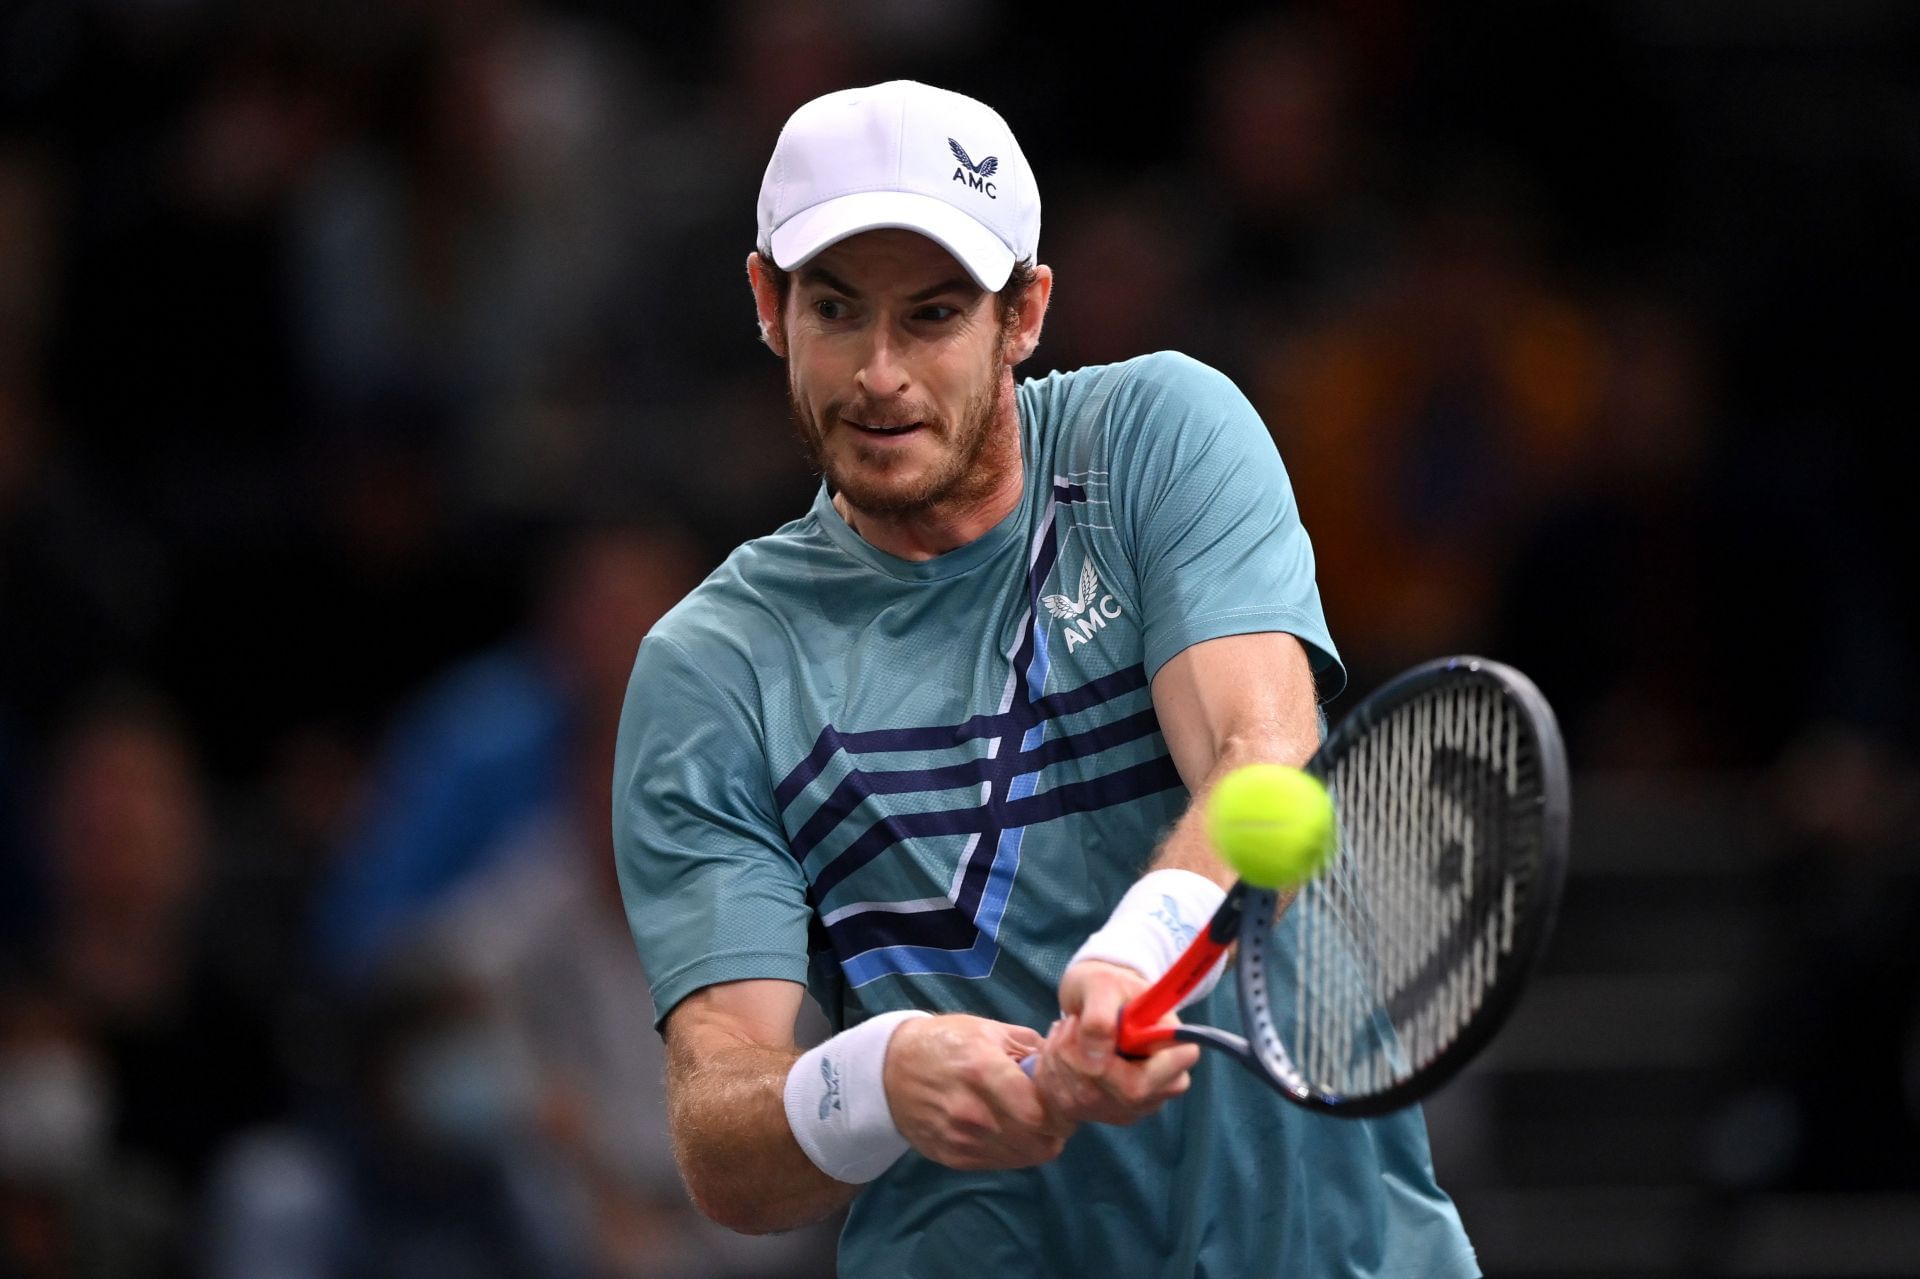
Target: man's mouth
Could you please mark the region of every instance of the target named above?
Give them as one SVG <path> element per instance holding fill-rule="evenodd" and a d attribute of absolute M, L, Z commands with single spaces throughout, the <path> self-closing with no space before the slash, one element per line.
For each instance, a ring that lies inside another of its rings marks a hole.
<path fill-rule="evenodd" d="M 886 437 L 906 435 L 922 428 L 925 424 L 921 420 L 902 423 L 869 423 L 842 418 L 848 425 L 867 435 Z"/>

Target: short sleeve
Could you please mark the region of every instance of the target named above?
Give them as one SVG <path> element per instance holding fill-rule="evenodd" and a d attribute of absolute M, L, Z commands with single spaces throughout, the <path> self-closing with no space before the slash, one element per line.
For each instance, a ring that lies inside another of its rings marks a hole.
<path fill-rule="evenodd" d="M 677 643 L 655 634 L 642 643 L 628 689 L 615 753 L 613 835 L 619 879 L 629 925 L 649 980 L 657 1026 L 684 997 L 709 984 L 754 978 L 807 980 L 809 907 L 803 873 L 790 855 L 772 803 L 757 732 L 740 693 L 722 689 Z"/>
<path fill-rule="evenodd" d="M 1294 501 L 1290 481 L 1269 432 L 1249 401 L 1226 376 L 1181 354 L 1161 353 L 1135 360 L 1108 405 L 1108 445 L 1115 505 L 1133 557 L 1144 618 L 1145 659 L 1150 678 L 1171 658 L 1195 643 L 1227 635 L 1267 631 L 1291 632 L 1306 645 L 1323 702 L 1342 689 L 1346 677 L 1326 624 L 1316 583 L 1313 550 Z"/>

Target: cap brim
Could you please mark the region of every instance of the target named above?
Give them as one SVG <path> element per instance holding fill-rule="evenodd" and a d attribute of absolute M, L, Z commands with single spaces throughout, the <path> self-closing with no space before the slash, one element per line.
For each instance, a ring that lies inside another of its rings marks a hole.
<path fill-rule="evenodd" d="M 913 231 L 932 239 L 952 254 L 982 288 L 995 293 L 1005 285 L 1014 264 L 1014 253 L 995 233 L 965 213 L 944 201 L 912 192 L 883 191 L 854 193 L 828 200 L 795 214 L 771 234 L 769 241 L 775 265 L 790 271 L 840 240 L 866 231 L 891 228 Z"/>

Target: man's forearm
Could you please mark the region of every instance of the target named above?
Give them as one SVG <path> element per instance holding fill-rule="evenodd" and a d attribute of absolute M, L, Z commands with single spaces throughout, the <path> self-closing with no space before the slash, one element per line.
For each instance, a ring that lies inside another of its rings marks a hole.
<path fill-rule="evenodd" d="M 669 1107 L 676 1157 L 689 1191 L 702 1214 L 741 1233 L 758 1234 L 790 1229 L 823 1219 L 852 1199 L 859 1187 L 834 1180 L 808 1160 L 790 1130 L 783 1103 L 784 1084 L 798 1051 L 751 1044 L 702 1045 L 670 1042 Z"/>
<path fill-rule="evenodd" d="M 1314 749 L 1297 734 L 1260 733 L 1228 737 L 1207 751 L 1204 762 L 1189 751 L 1187 762 L 1194 775 L 1191 803 L 1157 847 L 1142 876 L 1119 901 L 1106 922 L 1074 954 L 1068 971 L 1089 960 L 1129 969 L 1150 982 L 1170 970 L 1190 944 L 1197 930 L 1220 909 L 1225 893 L 1235 881 L 1235 873 L 1218 857 L 1206 832 L 1205 811 L 1209 789 L 1234 769 L 1252 763 L 1300 764 Z M 1187 991 L 1186 1003 L 1205 997 L 1225 971 L 1226 958 L 1223 954 L 1204 981 Z M 1062 986 L 1062 1008 L 1069 1007 L 1067 986 Z M 1081 1117 L 1099 1117 L 1096 1113 L 1081 1110 Z"/>
<path fill-rule="evenodd" d="M 1156 849 L 1148 870 L 1183 869 L 1202 875 L 1225 888 L 1234 883 L 1234 872 L 1223 863 L 1213 849 L 1205 829 L 1205 795 L 1212 785 L 1234 769 L 1252 763 L 1302 764 L 1312 755 L 1316 743 L 1299 741 L 1296 735 L 1258 735 L 1228 741 L 1215 756 L 1203 783 L 1193 791 L 1193 800 Z"/>
<path fill-rule="evenodd" d="M 1193 801 L 1155 852 L 1149 869 L 1185 869 L 1199 874 L 1225 887 L 1234 877 L 1215 855 L 1205 834 L 1204 801 L 1210 786 L 1232 769 L 1251 763 L 1303 764 L 1318 747 L 1319 727 L 1313 676 L 1305 649 L 1295 637 L 1280 633 L 1254 633 L 1201 642 L 1183 651 L 1165 664 L 1153 682 L 1155 709 L 1178 772 L 1193 794 Z"/>

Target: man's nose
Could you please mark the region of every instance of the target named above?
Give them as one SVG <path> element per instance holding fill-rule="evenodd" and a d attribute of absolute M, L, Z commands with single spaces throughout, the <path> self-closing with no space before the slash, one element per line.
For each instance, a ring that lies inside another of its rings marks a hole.
<path fill-rule="evenodd" d="M 880 332 L 874 337 L 856 379 L 862 391 L 873 399 L 889 399 L 904 393 L 908 387 L 910 379 L 896 342 L 890 335 Z"/>

